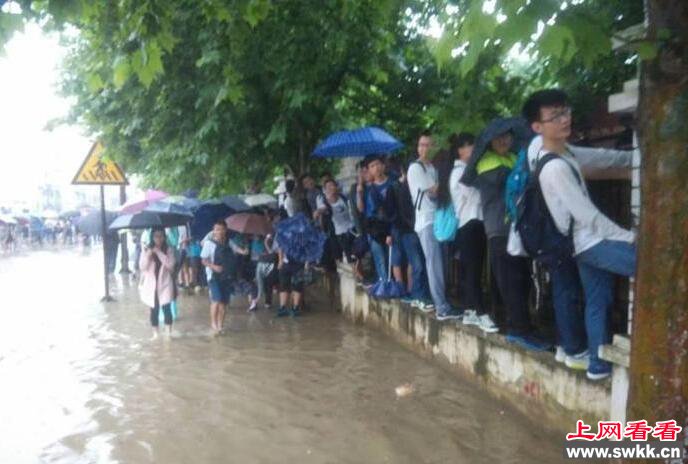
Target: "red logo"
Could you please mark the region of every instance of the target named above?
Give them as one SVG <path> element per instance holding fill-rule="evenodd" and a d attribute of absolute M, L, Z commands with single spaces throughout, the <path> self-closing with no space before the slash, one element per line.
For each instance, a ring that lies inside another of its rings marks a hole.
<path fill-rule="evenodd" d="M 621 440 L 628 437 L 631 441 L 647 441 L 649 437 L 657 438 L 661 441 L 676 441 L 679 433 L 682 431 L 682 427 L 677 425 L 675 420 L 657 421 L 654 427 L 649 426 L 647 420 L 629 421 L 624 428 L 622 423 L 617 421 L 599 421 L 596 434 L 592 432 L 592 426 L 587 424 L 582 420 L 576 421 L 576 432 L 566 434 L 566 441 L 578 440 L 589 441 L 614 440 Z"/>

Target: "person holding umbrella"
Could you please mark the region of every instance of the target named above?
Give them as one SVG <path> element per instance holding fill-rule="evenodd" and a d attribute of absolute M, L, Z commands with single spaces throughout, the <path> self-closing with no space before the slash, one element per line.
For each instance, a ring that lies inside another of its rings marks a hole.
<path fill-rule="evenodd" d="M 552 346 L 538 334 L 531 321 L 528 305 L 529 297 L 532 285 L 530 273 L 531 262 L 527 257 L 509 255 L 507 246 L 510 224 L 506 212 L 506 181 L 517 161 L 517 153 L 529 136 L 529 132 L 522 118 L 494 118 L 479 136 L 461 179 L 465 185 L 474 186 L 479 192 L 490 264 L 505 311 L 497 312 L 498 324 L 507 331 L 507 341 L 521 346 L 526 349 L 536 351 L 548 351 Z"/>
<path fill-rule="evenodd" d="M 173 250 L 167 244 L 164 228 L 155 227 L 151 235 L 151 240 L 141 255 L 139 265 L 141 274 L 140 295 L 141 301 L 150 308 L 150 321 L 153 328 L 153 340 L 159 336 L 159 313 L 161 307 L 163 311 L 167 337 L 171 336 L 172 326 L 172 316 L 170 304 L 174 298 L 175 289 L 172 275 L 175 267 L 175 258 Z"/>

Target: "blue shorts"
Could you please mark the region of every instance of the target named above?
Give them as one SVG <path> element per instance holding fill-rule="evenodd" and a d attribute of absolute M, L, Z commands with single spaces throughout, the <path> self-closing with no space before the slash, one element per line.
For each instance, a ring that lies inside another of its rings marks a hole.
<path fill-rule="evenodd" d="M 208 282 L 209 294 L 211 302 L 221 303 L 228 304 L 231 296 L 232 290 L 232 286 L 230 281 L 221 281 L 212 279 Z"/>

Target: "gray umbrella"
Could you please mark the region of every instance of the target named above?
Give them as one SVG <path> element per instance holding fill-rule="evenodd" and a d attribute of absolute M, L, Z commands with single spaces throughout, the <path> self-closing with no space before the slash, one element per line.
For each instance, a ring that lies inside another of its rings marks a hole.
<path fill-rule="evenodd" d="M 512 152 L 516 153 L 523 148 L 527 148 L 527 145 L 532 138 L 533 134 L 525 119 L 521 117 L 515 117 L 505 118 L 501 117 L 493 119 L 479 135 L 476 141 L 473 151 L 463 175 L 460 181 L 467 185 L 473 185 L 477 176 L 477 164 L 488 149 L 491 141 L 500 135 L 506 132 L 512 132 L 513 136 Z"/>
<path fill-rule="evenodd" d="M 102 228 L 101 210 L 93 211 L 80 218 L 77 222 L 77 227 L 80 232 L 89 235 L 104 235 Z M 116 212 L 106 211 L 106 227 L 110 225 L 117 216 Z"/>

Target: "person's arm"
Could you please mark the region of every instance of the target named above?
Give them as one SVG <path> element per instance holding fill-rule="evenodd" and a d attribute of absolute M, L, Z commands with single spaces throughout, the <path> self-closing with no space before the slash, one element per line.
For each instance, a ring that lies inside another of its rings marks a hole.
<path fill-rule="evenodd" d="M 426 173 L 423 166 L 421 166 L 420 162 L 413 162 L 408 169 L 408 183 L 414 204 L 417 201 L 419 193 L 425 193 L 431 196 L 436 195 L 437 187 L 431 176 Z"/>
<path fill-rule="evenodd" d="M 140 256 L 139 263 L 139 269 L 148 271 L 151 265 L 153 265 L 152 259 L 153 251 L 150 249 L 145 248 L 147 249 L 144 249 Z"/>
<path fill-rule="evenodd" d="M 467 187 L 460 183 L 460 179 L 464 170 L 454 167 L 450 175 L 449 182 L 450 195 L 457 219 L 462 206 L 466 201 L 466 197 Z"/>
<path fill-rule="evenodd" d="M 284 254 L 282 250 L 280 249 L 278 249 L 278 269 L 280 269 L 283 267 L 284 261 Z"/>
<path fill-rule="evenodd" d="M 239 246 L 239 245 L 234 242 L 230 240 L 229 245 L 232 250 L 233 251 L 238 254 L 244 255 L 248 255 L 250 252 L 248 248 Z"/>
<path fill-rule="evenodd" d="M 169 272 L 170 271 L 174 270 L 176 260 L 172 248 L 168 247 L 167 253 L 163 253 L 160 249 L 156 248 L 153 251 L 157 256 L 161 263 L 162 267 L 166 268 Z"/>
<path fill-rule="evenodd" d="M 365 213 L 365 185 L 361 179 L 356 186 L 356 204 L 357 208 L 360 213 Z"/>
<path fill-rule="evenodd" d="M 212 243 L 208 241 L 204 241 L 200 256 L 201 258 L 201 262 L 204 266 L 209 268 L 213 271 L 218 273 L 222 271 L 222 267 L 212 263 L 212 256 L 214 251 L 212 247 Z"/>
<path fill-rule="evenodd" d="M 605 148 L 592 148 L 569 145 L 567 146 L 576 159 L 585 177 L 591 179 L 631 179 L 631 172 L 633 155 L 633 151 L 618 150 Z"/>
<path fill-rule="evenodd" d="M 316 199 L 316 209 L 313 213 L 313 217 L 316 221 L 321 215 L 327 214 L 327 210 L 324 197 L 322 195 L 318 195 Z"/>
<path fill-rule="evenodd" d="M 576 223 L 594 231 L 606 239 L 633 242 L 635 237 L 633 232 L 620 227 L 603 214 L 584 193 L 582 188 L 567 162 L 563 160 L 554 160 L 547 163 L 542 169 L 539 178 L 543 195 L 551 212 L 554 204 L 553 199 L 558 199 L 560 204 L 563 205 Z"/>

